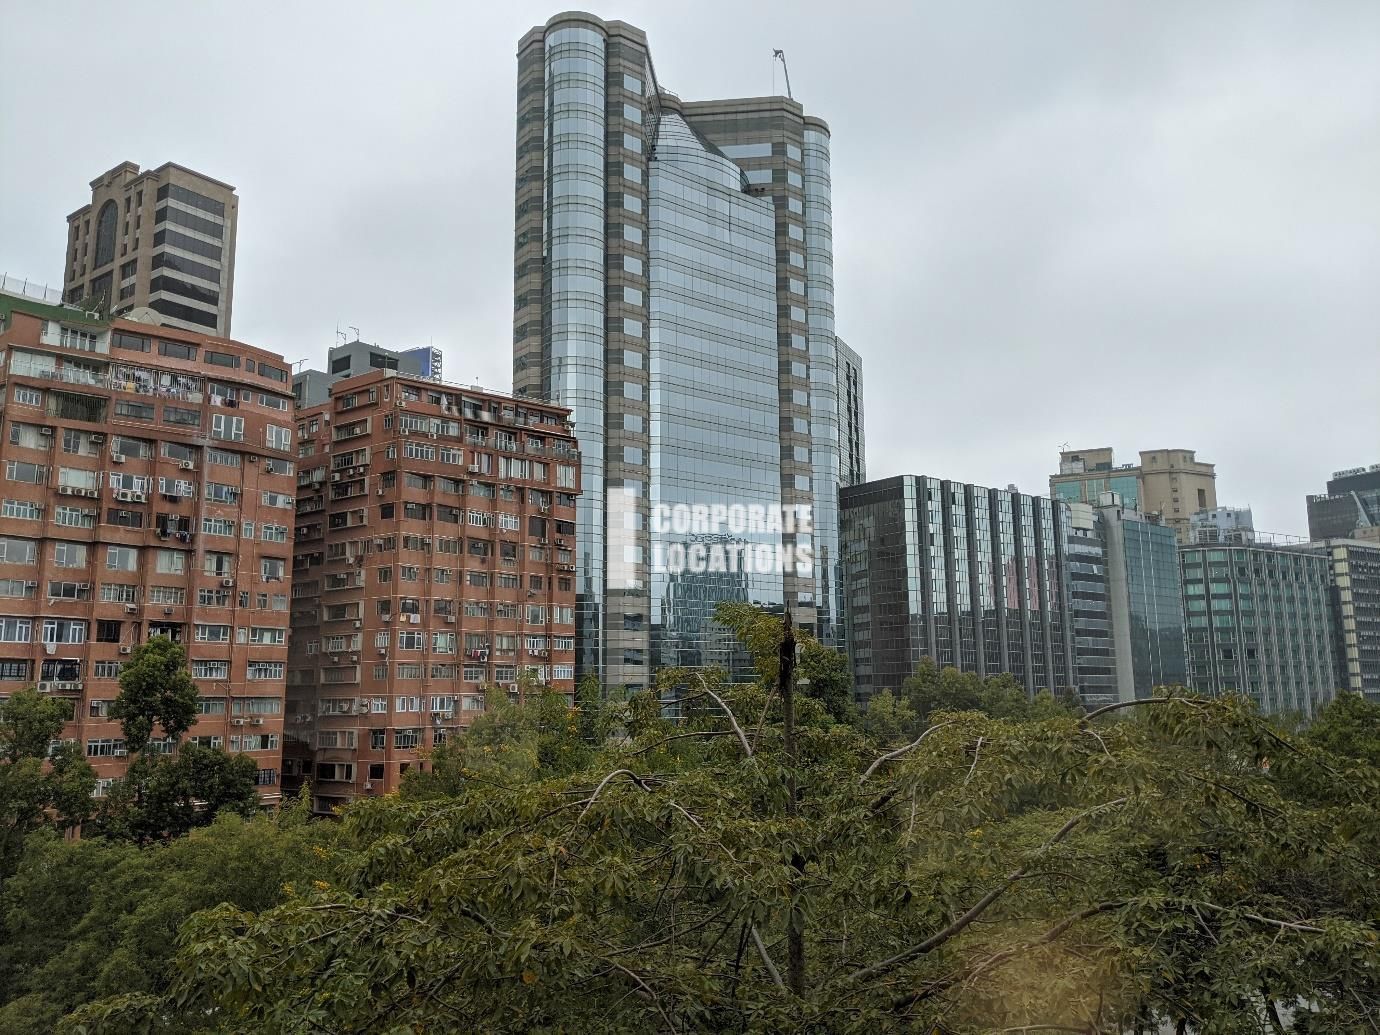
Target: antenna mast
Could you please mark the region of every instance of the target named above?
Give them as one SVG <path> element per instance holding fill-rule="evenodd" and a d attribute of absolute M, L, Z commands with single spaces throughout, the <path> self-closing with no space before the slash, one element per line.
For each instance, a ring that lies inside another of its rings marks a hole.
<path fill-rule="evenodd" d="M 793 100 L 786 57 L 783 49 L 773 49 L 773 60 L 779 59 L 783 67 L 788 96 L 788 98 Z"/>

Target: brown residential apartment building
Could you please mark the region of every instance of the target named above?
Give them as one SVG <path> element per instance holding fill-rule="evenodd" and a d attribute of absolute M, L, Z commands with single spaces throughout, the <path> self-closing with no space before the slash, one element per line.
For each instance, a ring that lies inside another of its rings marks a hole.
<path fill-rule="evenodd" d="M 68 216 L 67 252 L 64 264 L 64 300 L 123 315 L 138 307 L 148 307 L 159 313 L 158 323 L 226 337 L 230 335 L 238 201 L 234 187 L 171 162 L 144 172 L 134 162 L 125 162 L 91 181 L 91 201 Z"/>
<path fill-rule="evenodd" d="M 278 799 L 286 665 L 294 462 L 289 369 L 281 356 L 226 339 L 119 319 L 107 322 L 74 308 L 0 295 L 0 656 L 0 696 L 27 685 L 72 702 L 73 718 L 63 735 L 81 742 L 99 777 L 98 795 L 126 770 L 128 756 L 120 725 L 108 717 L 121 667 L 136 644 L 161 634 L 185 645 L 201 697 L 201 713 L 189 736 L 207 745 L 253 756 L 264 801 Z M 176 744 L 159 738 L 151 750 L 171 752 Z"/>
<path fill-rule="evenodd" d="M 358 797 L 394 791 L 410 766 L 424 766 L 428 752 L 484 711 L 487 693 L 518 694 L 520 673 L 569 695 L 574 691 L 575 511 L 581 465 L 567 409 L 378 369 L 333 383 L 329 403 L 297 411 L 299 465 L 284 776 L 288 791 L 309 777 L 318 812 Z"/>

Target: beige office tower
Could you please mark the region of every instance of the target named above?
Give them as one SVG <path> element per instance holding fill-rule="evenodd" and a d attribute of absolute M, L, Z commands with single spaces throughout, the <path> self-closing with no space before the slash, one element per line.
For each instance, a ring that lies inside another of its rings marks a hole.
<path fill-rule="evenodd" d="M 1194 451 L 1185 449 L 1164 449 L 1139 452 L 1140 464 L 1117 465 L 1111 447 L 1061 451 L 1059 473 L 1050 476 L 1051 497 L 1068 501 L 1096 504 L 1104 491 L 1116 492 L 1122 497 L 1127 508 L 1158 517 L 1161 523 L 1173 529 L 1180 544 L 1191 543 L 1190 519 L 1196 512 L 1217 508 L 1215 465 L 1196 459 Z"/>
<path fill-rule="evenodd" d="M 843 647 L 838 514 L 839 486 L 864 479 L 860 361 L 835 335 L 829 128 L 790 97 L 684 101 L 659 85 L 644 32 L 628 24 L 567 12 L 530 31 L 519 43 L 515 238 L 514 383 L 516 393 L 570 406 L 583 454 L 583 490 L 578 503 L 577 667 L 611 685 L 646 686 L 658 668 L 722 664 L 735 675 L 750 675 L 730 636 L 711 619 L 719 601 L 740 600 L 783 609 L 827 644 Z M 663 508 L 734 506 L 810 509 L 811 530 L 756 532 L 718 525 L 688 531 L 658 527 Z M 809 550 L 813 562 L 776 571 L 679 567 L 675 556 L 680 550 L 724 553 Z"/>
<path fill-rule="evenodd" d="M 125 162 L 91 181 L 91 201 L 68 217 L 67 253 L 64 265 L 64 299 L 116 316 L 144 306 L 156 312 L 159 324 L 225 337 L 230 336 L 238 197 L 233 186 L 172 163 L 144 172 L 133 162 Z"/>

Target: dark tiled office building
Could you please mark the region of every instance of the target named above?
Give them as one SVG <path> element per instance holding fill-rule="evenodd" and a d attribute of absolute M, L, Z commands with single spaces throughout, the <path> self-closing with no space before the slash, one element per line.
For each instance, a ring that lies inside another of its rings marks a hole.
<path fill-rule="evenodd" d="M 1050 499 L 909 474 L 845 488 L 840 492 L 848 644 L 858 697 L 898 687 L 923 658 L 981 674 L 1011 673 L 1029 691 L 1070 688 L 1074 681 L 1072 617 L 1064 587 L 1069 515 L 1067 506 Z"/>
<path fill-rule="evenodd" d="M 1334 696 L 1340 684 L 1336 668 L 1333 612 L 1331 605 L 1331 557 L 1308 546 L 1280 546 L 1258 543 L 1183 548 L 1180 552 L 1191 688 L 1210 695 L 1237 693 L 1251 697 L 1264 712 L 1310 715 Z"/>
<path fill-rule="evenodd" d="M 1371 530 L 1380 528 L 1380 464 L 1374 464 L 1367 468 L 1355 468 L 1336 472 L 1327 484 L 1327 493 L 1306 497 L 1310 539 L 1317 540 L 1353 537 L 1360 529 Z"/>

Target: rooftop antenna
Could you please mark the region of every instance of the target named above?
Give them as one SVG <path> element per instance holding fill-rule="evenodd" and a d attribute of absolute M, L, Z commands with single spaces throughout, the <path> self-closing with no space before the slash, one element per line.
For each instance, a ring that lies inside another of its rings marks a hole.
<path fill-rule="evenodd" d="M 773 60 L 779 59 L 782 65 L 787 89 L 788 98 L 793 100 L 786 57 L 783 49 L 773 49 Z"/>
<path fill-rule="evenodd" d="M 341 330 L 338 325 L 335 331 L 335 336 L 343 342 L 346 341 L 347 337 L 344 331 Z"/>

